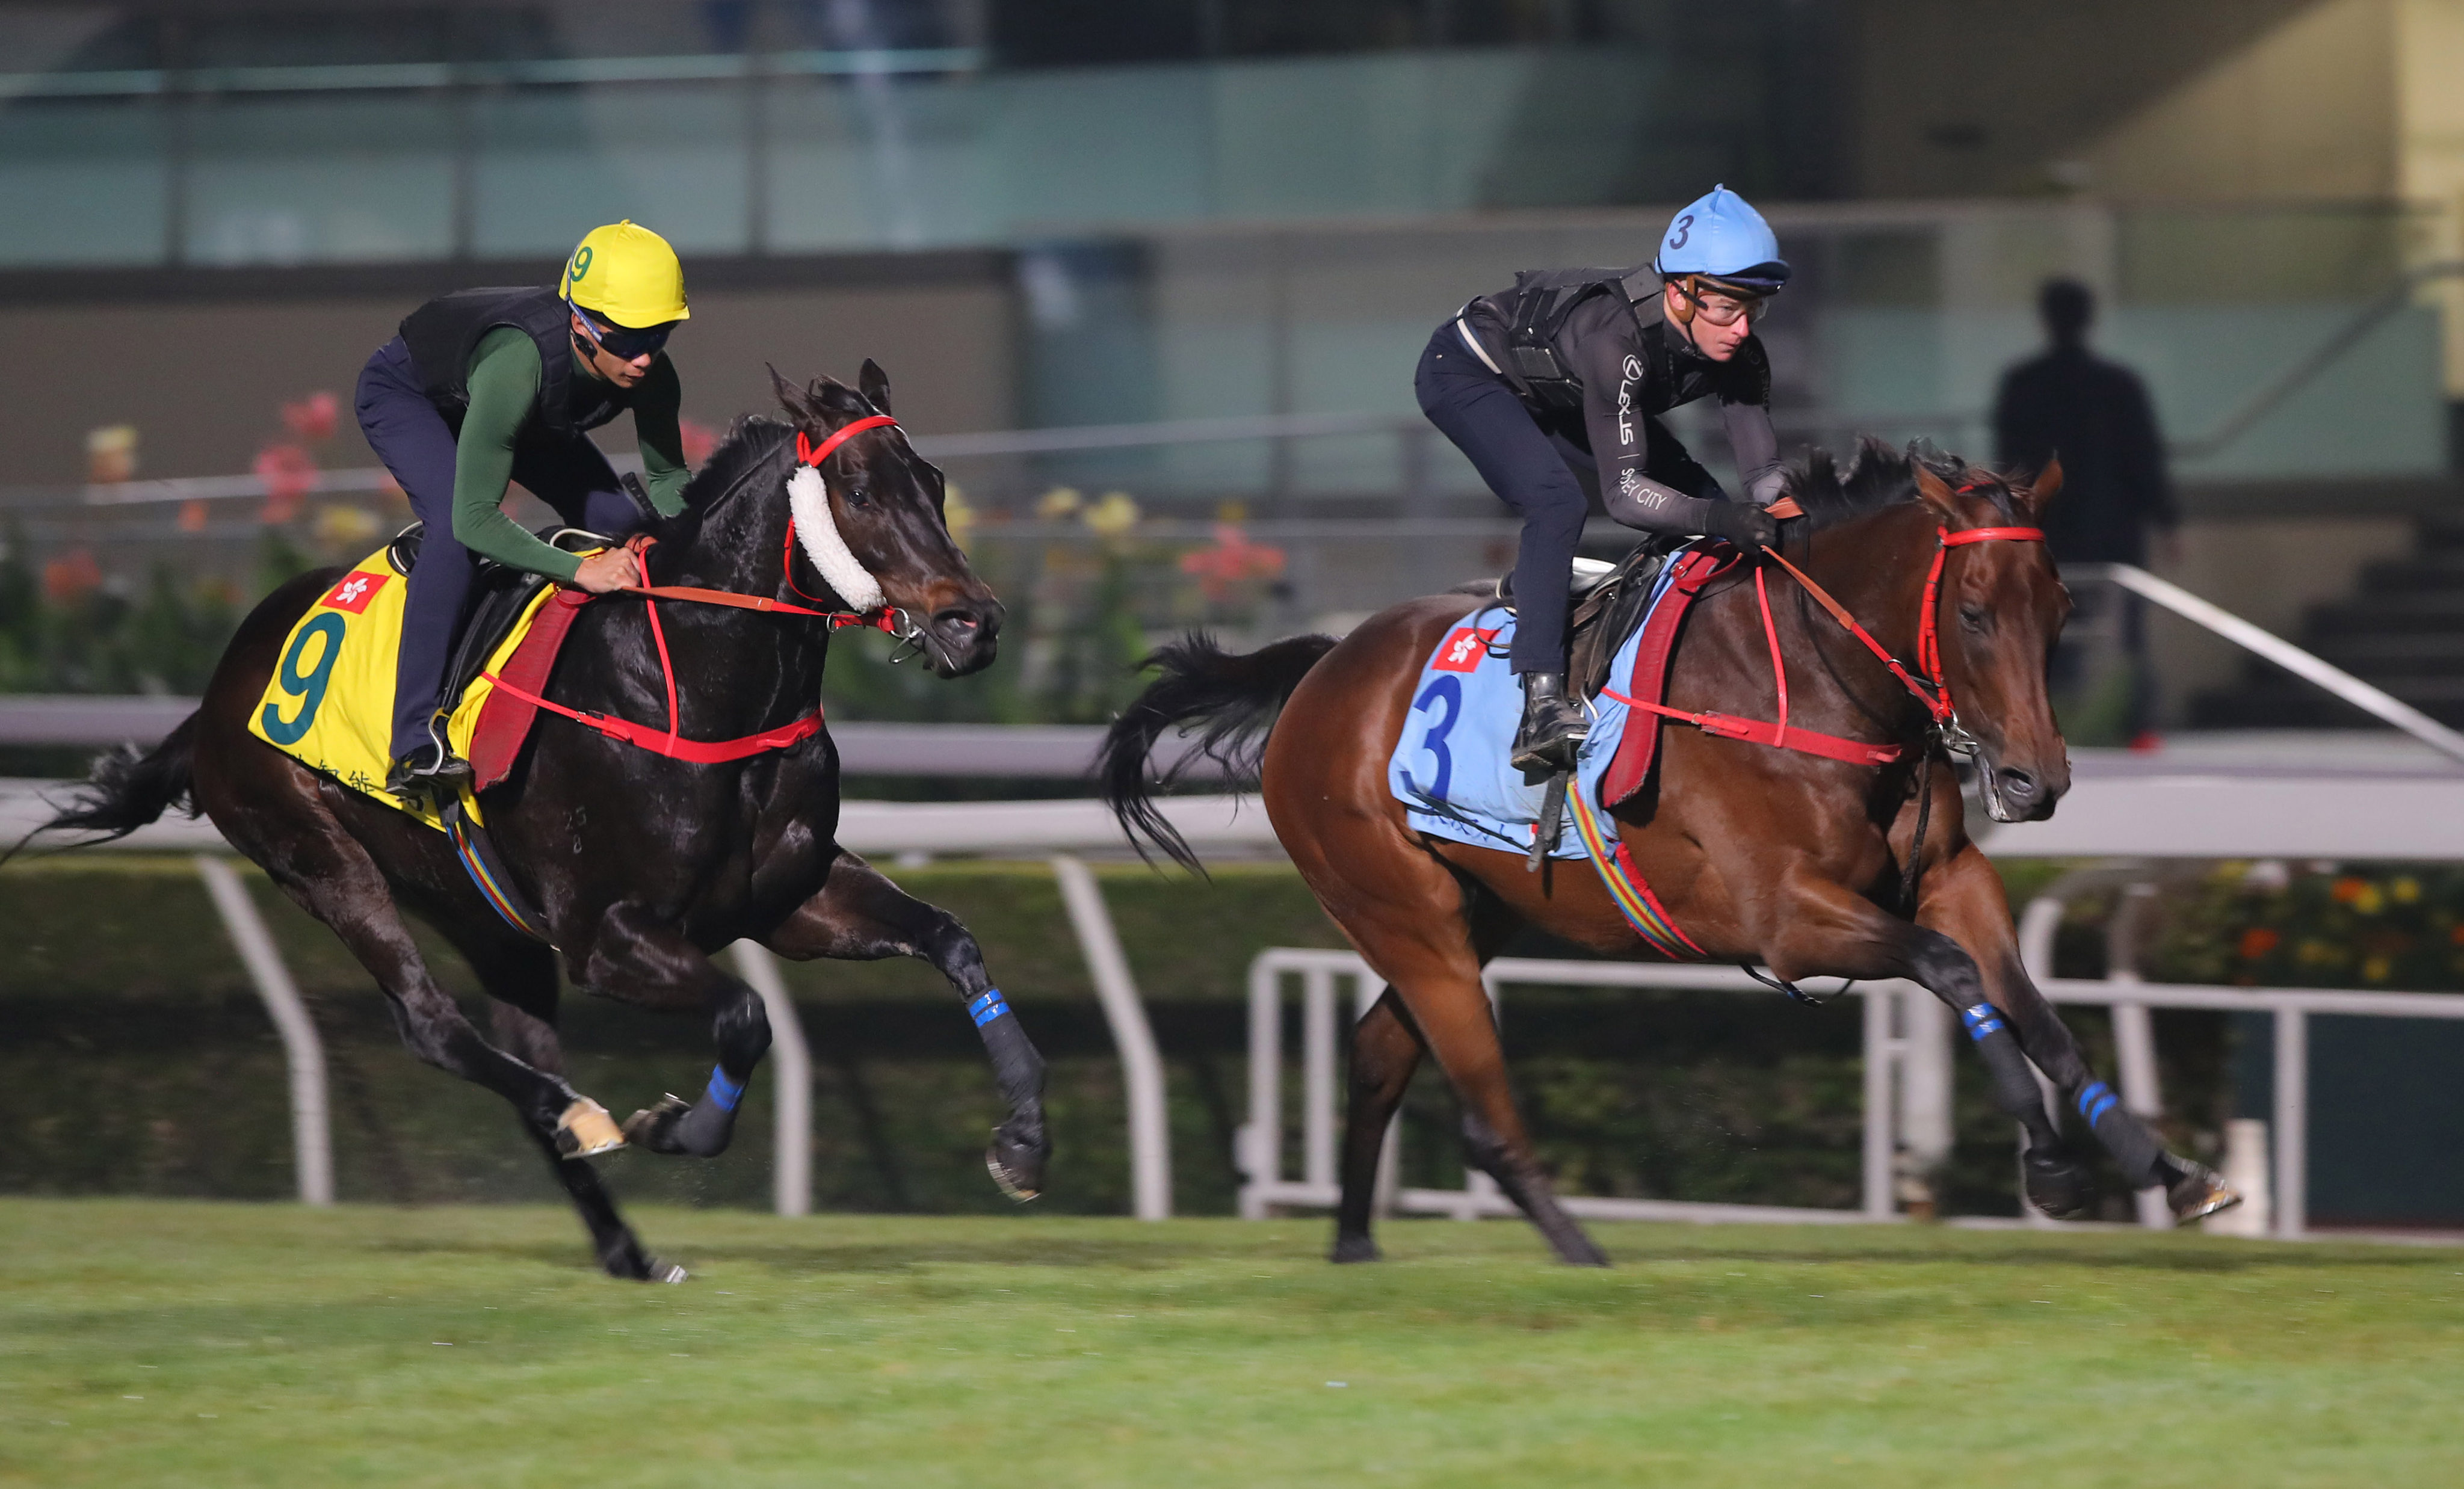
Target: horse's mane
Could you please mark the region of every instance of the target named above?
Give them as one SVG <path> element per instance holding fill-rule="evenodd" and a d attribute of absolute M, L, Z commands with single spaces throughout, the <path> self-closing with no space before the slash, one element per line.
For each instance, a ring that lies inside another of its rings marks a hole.
<path fill-rule="evenodd" d="M 689 511 L 697 511 L 738 485 L 759 467 L 775 456 L 793 432 L 793 426 L 784 420 L 759 415 L 743 415 L 734 421 L 707 461 L 687 484 L 685 498 Z"/>
<path fill-rule="evenodd" d="M 1809 532 L 1819 532 L 1873 512 L 1917 501 L 1917 471 L 1922 468 L 1954 487 L 1967 486 L 1990 498 L 2005 517 L 2013 515 L 2009 486 L 1994 473 L 1967 464 L 1920 439 L 1901 450 L 1870 436 L 1862 438 L 1844 471 L 1827 450 L 1815 449 L 1802 466 L 1793 466 L 1788 472 L 1786 493 L 1794 496 L 1806 515 Z"/>
<path fill-rule="evenodd" d="M 685 498 L 689 510 L 699 510 L 731 491 L 766 461 L 776 457 L 782 443 L 793 436 L 796 426 L 788 420 L 762 414 L 746 414 L 735 419 L 704 466 L 689 482 Z M 831 379 L 819 380 L 808 393 L 815 407 L 861 418 L 880 411 L 863 394 Z"/>

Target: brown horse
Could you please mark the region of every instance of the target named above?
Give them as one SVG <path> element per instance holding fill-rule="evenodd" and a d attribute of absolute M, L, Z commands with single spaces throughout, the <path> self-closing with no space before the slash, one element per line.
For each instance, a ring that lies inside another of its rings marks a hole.
<path fill-rule="evenodd" d="M 2173 1155 L 2096 1080 L 2074 1039 L 2024 973 L 2000 879 L 1964 831 L 1962 789 L 1938 742 L 1974 743 L 1986 803 L 1997 821 L 2045 818 L 2070 783 L 2066 751 L 2046 693 L 2047 663 L 2070 602 L 2041 540 L 1961 540 L 2016 535 L 2059 490 L 2057 466 L 2023 486 L 1973 468 L 1868 445 L 1844 476 L 1820 455 L 1792 481 L 1803 515 L 1785 523 L 1782 551 L 1896 658 L 1914 658 L 1938 555 L 1939 678 L 1962 714 L 1939 731 L 1934 711 L 1794 580 L 1771 572 L 1772 625 L 1787 667 L 1793 726 L 1901 749 L 1897 761 L 1879 768 L 1670 727 L 1656 781 L 1616 811 L 1616 831 L 1668 914 L 1709 959 L 1766 964 L 1776 977 L 1911 978 L 1958 1010 L 1992 1077 L 1996 1103 L 2027 1130 L 2026 1191 L 2048 1214 L 2077 1215 L 2088 1198 L 2083 1167 L 2064 1154 L 2028 1063 L 2033 1061 L 2078 1108 L 2136 1188 L 2163 1184 L 2179 1217 L 2208 1214 L 2238 1200 L 2205 1168 Z M 1480 969 L 1527 924 L 1605 954 L 1651 954 L 1589 864 L 1558 863 L 1530 874 L 1523 854 L 1445 842 L 1412 829 L 1386 776 L 1424 660 L 1480 601 L 1460 593 L 1414 600 L 1380 613 L 1341 640 L 1302 636 L 1238 657 L 1194 637 L 1154 658 L 1163 674 L 1111 729 L 1104 757 L 1108 799 L 1124 825 L 1195 868 L 1191 852 L 1153 812 L 1147 753 L 1165 729 L 1198 724 L 1219 760 L 1261 771 L 1265 806 L 1283 844 L 1327 910 L 1389 988 L 1354 1028 L 1335 1261 L 1373 1259 L 1371 1199 L 1383 1133 L 1424 1050 L 1433 1053 L 1463 1104 L 1465 1146 L 1568 1262 L 1604 1264 L 1604 1256 L 1556 1201 L 1515 1108 Z M 1667 675 L 1668 705 L 1762 720 L 1772 714 L 1771 646 L 1748 561 L 1703 590 Z M 1927 817 L 1912 914 L 1901 901 L 1921 816 Z"/>

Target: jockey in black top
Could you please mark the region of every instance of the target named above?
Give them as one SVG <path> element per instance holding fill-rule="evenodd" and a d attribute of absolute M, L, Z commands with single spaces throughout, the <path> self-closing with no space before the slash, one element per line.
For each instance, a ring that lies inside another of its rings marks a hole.
<path fill-rule="evenodd" d="M 1770 363 L 1750 326 L 1791 274 L 1768 223 L 1741 198 L 1721 186 L 1675 216 L 1652 263 L 1633 270 L 1525 272 L 1513 289 L 1476 298 L 1436 331 L 1417 369 L 1416 391 L 1423 413 L 1467 455 L 1492 490 L 1524 518 L 1513 585 L 1518 623 L 1510 658 L 1527 698 L 1512 762 L 1528 772 L 1570 770 L 1588 726 L 1582 700 L 1567 696 L 1567 612 L 1572 565 L 1594 489 L 1613 520 L 1652 533 L 1717 536 L 1753 550 L 1776 540 L 1777 524 L 1763 509 L 1779 495 L 1782 469 L 1770 414 Z M 1672 406 L 1716 396 L 1746 493 L 1731 498 L 1655 417 Z"/>

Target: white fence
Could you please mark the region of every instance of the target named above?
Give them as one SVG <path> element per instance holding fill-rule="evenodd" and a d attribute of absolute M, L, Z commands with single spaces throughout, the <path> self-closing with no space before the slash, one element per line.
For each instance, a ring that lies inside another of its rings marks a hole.
<path fill-rule="evenodd" d="M 1343 1044 L 1337 982 L 1351 981 L 1354 1019 L 1386 987 L 1354 953 L 1281 948 L 1261 953 L 1250 968 L 1248 1120 L 1240 1132 L 1241 1213 L 1257 1218 L 1276 1206 L 1332 1207 L 1338 1199 L 1338 1057 Z M 1595 1218 L 1710 1222 L 1884 1222 L 1900 1219 L 1895 1179 L 1903 1149 L 1928 1150 L 1947 1136 L 1922 1129 L 1947 1121 L 1950 1024 L 1932 994 L 1903 980 L 1854 984 L 1849 993 L 1862 1002 L 1862 1203 L 1859 1209 L 1815 1209 L 1574 1195 L 1561 1197 L 1570 1214 Z M 2154 1050 L 2144 1014 L 2153 1008 L 2267 1013 L 2275 1021 L 2274 1235 L 2298 1239 L 2307 1231 L 2308 1019 L 2311 1016 L 2464 1019 L 2464 996 L 2145 983 L 2126 976 L 2100 981 L 2043 977 L 2038 986 L 2057 1004 L 2102 1005 L 2115 1010 L 2118 1036 L 2129 1012 L 2138 1013 L 2136 1040 L 2123 1037 L 2122 1095 L 2132 1110 L 2157 1112 Z M 1746 993 L 1771 1000 L 1772 1018 L 1806 1017 L 1739 970 L 1711 967 L 1499 958 L 1484 977 L 1504 1027 L 1510 1027 L 1510 1005 L 1499 997 L 1502 986 L 1523 984 Z M 1392 1176 L 1399 1158 L 1399 1122 L 1389 1129 L 1377 1188 L 1381 1209 L 1465 1217 L 1516 1213 L 1486 1176 L 1469 1171 L 1462 1190 L 1397 1187 Z M 1285 1172 L 1286 984 L 1296 977 L 1300 987 L 1300 1174 Z M 2160 1193 L 2152 1206 L 2142 1205 L 2143 1224 L 2169 1226 Z"/>

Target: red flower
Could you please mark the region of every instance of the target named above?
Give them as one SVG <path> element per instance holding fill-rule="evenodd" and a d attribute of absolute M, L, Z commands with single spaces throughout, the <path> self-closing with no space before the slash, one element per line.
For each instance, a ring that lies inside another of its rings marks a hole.
<path fill-rule="evenodd" d="M 683 457 L 688 466 L 696 469 L 703 465 L 715 450 L 719 441 L 719 435 L 710 427 L 690 419 L 679 419 L 679 431 Z"/>
<path fill-rule="evenodd" d="M 328 391 L 318 391 L 297 402 L 284 403 L 281 406 L 282 421 L 295 438 L 304 442 L 319 442 L 333 437 L 338 425 L 339 405 L 336 396 Z"/>
<path fill-rule="evenodd" d="M 2361 898 L 2368 887 L 2364 880 L 2352 876 L 2338 879 L 2331 887 L 2331 897 L 2339 903 L 2351 904 Z"/>
<path fill-rule="evenodd" d="M 100 585 L 102 576 L 96 559 L 88 549 L 79 547 L 56 556 L 44 565 L 42 582 L 46 599 L 55 604 L 73 603 Z"/>
<path fill-rule="evenodd" d="M 317 488 L 319 466 L 305 449 L 296 444 L 268 444 L 257 455 L 253 471 L 267 489 L 268 502 L 261 515 L 263 521 L 275 524 L 295 518 L 305 496 Z"/>
<path fill-rule="evenodd" d="M 2265 955 L 2280 943 L 2279 933 L 2273 929 L 2262 927 L 2254 927 L 2245 931 L 2239 940 L 2238 953 L 2244 960 L 2255 960 Z"/>
<path fill-rule="evenodd" d="M 1244 580 L 1275 578 L 1285 572 L 1286 555 L 1278 548 L 1250 542 L 1241 527 L 1232 523 L 1218 523 L 1215 530 L 1216 547 L 1185 553 L 1178 562 L 1182 571 L 1199 580 L 1202 590 L 1211 601 L 1224 600 L 1232 584 Z"/>

